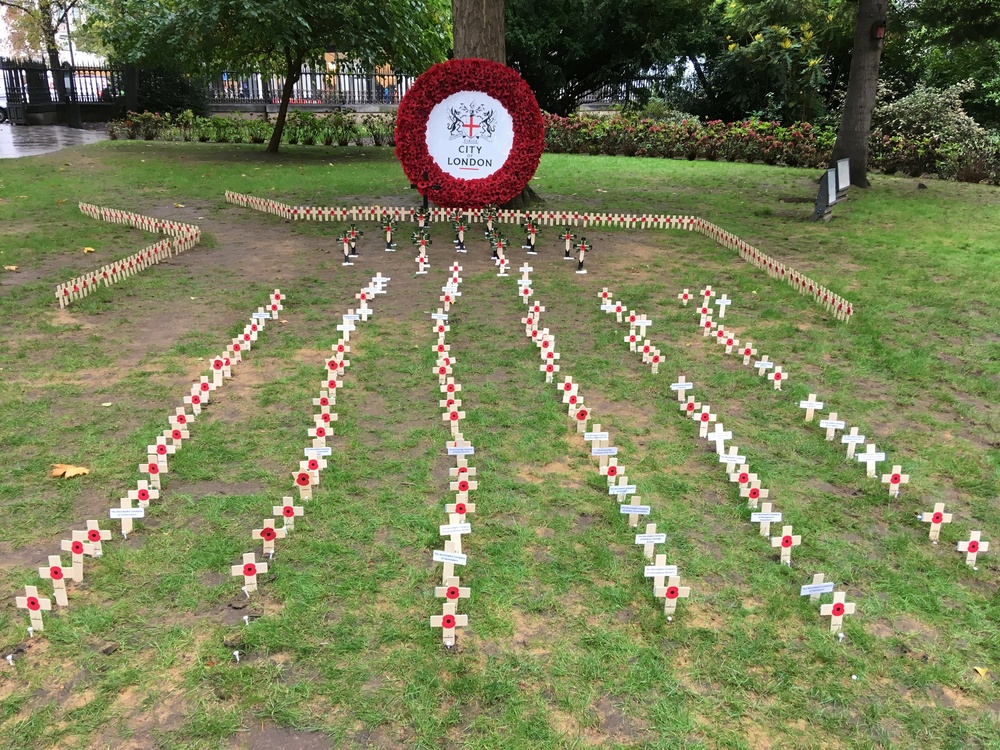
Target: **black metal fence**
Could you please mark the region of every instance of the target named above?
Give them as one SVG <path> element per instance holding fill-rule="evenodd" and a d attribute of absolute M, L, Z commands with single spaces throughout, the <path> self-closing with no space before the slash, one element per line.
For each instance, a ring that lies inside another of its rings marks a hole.
<path fill-rule="evenodd" d="M 305 67 L 300 78 L 294 85 L 290 105 L 318 105 L 397 104 L 412 84 L 416 77 L 399 75 L 394 73 L 363 72 L 318 71 Z M 285 79 L 278 76 L 225 72 L 209 84 L 209 103 L 235 105 L 245 104 L 270 105 L 279 104 Z"/>

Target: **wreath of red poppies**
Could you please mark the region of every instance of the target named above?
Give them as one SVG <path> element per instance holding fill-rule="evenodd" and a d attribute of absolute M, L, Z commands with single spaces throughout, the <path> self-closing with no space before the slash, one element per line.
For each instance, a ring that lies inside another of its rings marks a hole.
<path fill-rule="evenodd" d="M 544 121 L 534 93 L 517 72 L 499 63 L 485 59 L 469 58 L 435 64 L 416 80 L 399 104 L 395 134 L 395 152 L 407 177 L 420 193 L 438 205 L 457 208 L 479 208 L 489 205 L 502 205 L 521 193 L 537 169 L 544 146 Z M 514 133 L 512 148 L 504 166 L 486 178 L 466 180 L 456 178 L 443 171 L 429 154 L 425 138 L 427 122 L 433 108 L 446 97 L 461 91 L 477 91 L 485 93 L 500 101 L 512 117 Z"/>

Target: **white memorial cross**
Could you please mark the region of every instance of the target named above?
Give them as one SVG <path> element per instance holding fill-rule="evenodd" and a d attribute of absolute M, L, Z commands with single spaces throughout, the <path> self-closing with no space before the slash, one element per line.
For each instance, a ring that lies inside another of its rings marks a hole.
<path fill-rule="evenodd" d="M 760 527 L 760 535 L 766 537 L 770 536 L 770 527 L 771 523 L 780 523 L 782 520 L 782 513 L 778 511 L 773 511 L 771 502 L 766 502 L 761 504 L 759 512 L 755 512 L 751 514 L 751 523 L 757 523 Z"/>
<path fill-rule="evenodd" d="M 836 436 L 836 432 L 845 429 L 847 423 L 843 420 L 839 420 L 837 412 L 831 412 L 826 420 L 820 420 L 819 427 L 826 430 L 826 440 L 831 442 L 835 440 Z"/>
<path fill-rule="evenodd" d="M 678 378 L 677 382 L 671 384 L 670 389 L 676 392 L 678 401 L 682 403 L 685 401 L 685 392 L 694 388 L 694 382 L 686 382 L 686 376 L 681 375 Z"/>
<path fill-rule="evenodd" d="M 732 302 L 728 298 L 726 294 L 722 294 L 718 299 L 716 299 L 715 303 L 719 308 L 719 315 L 720 319 L 725 317 L 726 309 Z"/>
<path fill-rule="evenodd" d="M 722 455 L 725 451 L 725 441 L 732 440 L 734 434 L 730 431 L 725 431 L 723 423 L 714 424 L 713 431 L 705 434 L 706 439 L 715 443 L 716 450 L 717 454 Z"/>
<path fill-rule="evenodd" d="M 847 445 L 847 451 L 846 455 L 848 459 L 854 458 L 857 445 L 865 443 L 867 437 L 858 433 L 858 427 L 852 427 L 849 433 L 841 436 L 841 443 Z"/>
<path fill-rule="evenodd" d="M 656 523 L 647 523 L 645 527 L 645 533 L 635 535 L 635 545 L 643 545 L 643 553 L 646 558 L 652 560 L 654 556 L 656 544 L 666 544 L 666 533 L 656 533 Z"/>

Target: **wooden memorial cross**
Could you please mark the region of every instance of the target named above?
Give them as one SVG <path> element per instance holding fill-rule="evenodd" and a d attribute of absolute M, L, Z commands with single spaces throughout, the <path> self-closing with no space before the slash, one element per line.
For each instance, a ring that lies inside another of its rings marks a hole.
<path fill-rule="evenodd" d="M 584 433 L 584 441 L 591 443 L 590 456 L 598 458 L 598 463 L 599 467 L 603 467 L 607 466 L 611 456 L 616 456 L 618 452 L 618 448 L 610 445 L 610 436 L 607 431 L 603 431 L 600 424 L 595 423 L 590 430 Z"/>
<path fill-rule="evenodd" d="M 251 535 L 253 539 L 260 539 L 263 543 L 263 553 L 273 558 L 275 551 L 275 540 L 285 538 L 287 532 L 285 528 L 275 528 L 275 520 L 272 518 L 264 519 L 262 528 L 253 530 Z"/>
<path fill-rule="evenodd" d="M 95 557 L 95 550 L 93 545 L 86 541 L 88 532 L 80 530 L 75 530 L 71 532 L 71 540 L 61 540 L 60 547 L 62 551 L 66 551 L 71 553 L 72 569 L 71 578 L 76 581 L 82 581 L 83 575 L 83 559 L 85 555 Z"/>
<path fill-rule="evenodd" d="M 356 330 L 356 326 L 354 325 L 354 321 L 349 314 L 343 316 L 342 323 L 336 326 L 336 329 L 341 332 L 343 342 L 349 342 L 351 333 Z"/>
<path fill-rule="evenodd" d="M 858 433 L 858 427 L 852 427 L 849 433 L 841 436 L 841 443 L 847 445 L 847 451 L 846 455 L 849 460 L 855 456 L 855 450 L 857 445 L 865 443 L 866 436 Z"/>
<path fill-rule="evenodd" d="M 200 415 L 202 405 L 208 403 L 211 387 L 207 378 L 203 377 L 201 383 L 193 383 L 189 395 L 183 397 L 183 404 L 192 406 L 192 412 L 196 415 Z"/>
<path fill-rule="evenodd" d="M 634 328 L 630 330 L 629 334 L 624 337 L 623 342 L 628 344 L 630 352 L 636 352 L 637 343 L 641 341 L 642 335 L 635 332 Z"/>
<path fill-rule="evenodd" d="M 944 512 L 945 503 L 936 503 L 933 508 L 933 512 L 925 512 L 920 517 L 921 522 L 930 523 L 929 537 L 936 545 L 943 524 L 952 522 L 953 514 Z"/>
<path fill-rule="evenodd" d="M 749 472 L 749 464 L 742 464 L 733 472 L 729 474 L 730 482 L 738 484 L 741 492 L 741 497 L 743 497 L 742 492 L 745 488 L 749 488 L 750 482 L 755 482 L 758 478 L 756 474 Z"/>
<path fill-rule="evenodd" d="M 464 241 L 465 232 L 467 227 L 460 214 L 458 214 L 453 224 L 453 228 L 456 234 L 456 238 L 454 241 L 456 248 L 456 252 L 462 253 L 466 253 L 467 251 Z"/>
<path fill-rule="evenodd" d="M 228 356 L 219 356 L 214 358 L 211 363 L 213 379 L 213 386 L 218 387 L 222 385 L 224 380 L 231 377 L 231 368 L 230 361 Z"/>
<path fill-rule="evenodd" d="M 856 604 L 852 602 L 846 602 L 846 593 L 842 591 L 833 593 L 833 602 L 821 605 L 820 612 L 820 616 L 831 616 L 830 631 L 832 633 L 839 632 L 842 628 L 844 616 L 856 613 Z"/>
<path fill-rule="evenodd" d="M 450 331 L 450 327 L 447 323 L 447 315 L 441 310 L 437 315 L 431 330 L 438 335 L 439 341 L 443 341 L 446 333 Z"/>
<path fill-rule="evenodd" d="M 68 601 L 64 578 L 69 577 L 73 579 L 72 574 L 64 569 L 60 555 L 50 555 L 48 558 L 48 567 L 39 567 L 39 576 L 44 579 L 48 579 L 52 581 L 54 598 L 58 606 L 68 606 Z"/>
<path fill-rule="evenodd" d="M 717 416 L 711 413 L 709 405 L 703 405 L 700 412 L 695 413 L 692 418 L 699 423 L 699 437 L 705 439 L 708 433 L 709 425 L 717 421 Z"/>
<path fill-rule="evenodd" d="M 448 377 L 442 381 L 439 388 L 440 392 L 446 394 L 446 398 L 453 397 L 462 390 L 461 384 L 455 382 L 453 377 Z"/>
<path fill-rule="evenodd" d="M 719 315 L 720 319 L 725 317 L 726 309 L 731 303 L 726 294 L 722 294 L 715 302 L 714 304 L 719 307 Z"/>
<path fill-rule="evenodd" d="M 271 293 L 268 308 L 271 313 L 272 319 L 278 319 L 278 312 L 284 309 L 281 303 L 286 297 L 279 289 L 276 289 Z"/>
<path fill-rule="evenodd" d="M 653 579 L 654 596 L 657 589 L 662 588 L 667 577 L 676 576 L 678 572 L 677 565 L 666 565 L 666 554 L 655 554 L 654 564 L 644 566 L 644 577 Z"/>
<path fill-rule="evenodd" d="M 166 464 L 168 455 L 172 455 L 176 453 L 178 447 L 181 443 L 167 443 L 167 436 L 165 434 L 156 438 L 155 445 L 147 445 L 147 455 L 149 460 L 156 460 L 162 464 Z"/>
<path fill-rule="evenodd" d="M 748 508 L 755 509 L 759 506 L 757 501 L 767 499 L 769 495 L 769 490 L 761 487 L 760 481 L 755 479 L 751 479 L 744 488 L 741 482 L 740 496 L 748 499 Z"/>
<path fill-rule="evenodd" d="M 318 476 L 317 472 L 310 471 L 307 469 L 302 469 L 290 473 L 299 492 L 299 499 L 306 502 L 312 498 L 312 486 L 318 483 Z"/>
<path fill-rule="evenodd" d="M 799 407 L 805 410 L 805 422 L 812 422 L 816 410 L 822 410 L 824 407 L 824 402 L 818 401 L 816 394 L 810 393 L 807 399 L 799 402 Z"/>
<path fill-rule="evenodd" d="M 256 591 L 258 587 L 257 582 L 257 575 L 268 573 L 268 566 L 266 562 L 256 562 L 255 553 L 251 552 L 243 554 L 241 564 L 231 566 L 231 575 L 235 577 L 240 576 L 244 578 L 243 592 L 249 598 L 250 592 Z"/>
<path fill-rule="evenodd" d="M 336 404 L 336 390 L 342 386 L 342 381 L 333 381 L 335 385 L 329 391 L 325 388 L 327 381 L 321 383 L 324 388 L 320 390 L 318 397 L 312 399 L 313 405 L 320 408 L 321 412 L 329 412 L 330 407 Z"/>
<path fill-rule="evenodd" d="M 286 534 L 294 530 L 294 518 L 304 516 L 304 508 L 300 506 L 296 506 L 292 497 L 282 497 L 282 505 L 273 506 L 272 512 L 275 517 L 281 516 L 284 520 L 284 525 L 283 530 Z"/>
<path fill-rule="evenodd" d="M 478 485 L 476 481 L 470 479 L 468 474 L 459 474 L 455 481 L 449 483 L 450 490 L 457 493 L 456 498 L 456 502 L 462 502 L 464 503 L 468 501 L 468 493 L 477 489 Z"/>
<path fill-rule="evenodd" d="M 111 508 L 109 514 L 112 519 L 120 520 L 122 537 L 127 539 L 128 534 L 132 532 L 133 528 L 133 518 L 144 518 L 144 507 L 140 505 L 137 509 L 132 507 L 132 497 L 128 496 L 120 499 L 120 504 L 119 508 Z"/>
<path fill-rule="evenodd" d="M 620 503 L 625 501 L 628 495 L 636 494 L 637 488 L 635 484 L 629 484 L 628 477 L 619 471 L 616 478 L 617 481 L 613 484 L 609 482 L 608 489 L 608 494 L 617 497 Z"/>
<path fill-rule="evenodd" d="M 808 595 L 811 603 L 819 602 L 823 593 L 833 593 L 834 586 L 834 582 L 825 582 L 825 575 L 822 573 L 818 573 L 813 576 L 811 584 L 807 584 L 801 587 L 800 592 L 800 596 L 804 596 Z"/>
<path fill-rule="evenodd" d="M 148 507 L 150 500 L 157 500 L 159 496 L 158 488 L 150 486 L 146 480 L 141 480 L 137 482 L 137 489 L 128 491 L 128 496 L 130 500 L 138 501 L 140 507 L 144 508 Z"/>
<path fill-rule="evenodd" d="M 901 485 L 909 483 L 909 474 L 901 474 L 902 468 L 899 464 L 892 467 L 891 473 L 882 475 L 882 483 L 888 486 L 889 495 L 893 497 L 898 497 Z"/>
<path fill-rule="evenodd" d="M 445 364 L 439 359 L 432 371 L 432 372 L 438 376 L 440 384 L 445 384 L 447 379 L 452 373 L 451 365 Z"/>
<path fill-rule="evenodd" d="M 395 224 L 389 216 L 390 215 L 384 213 L 381 218 L 382 229 L 385 233 L 386 243 L 385 252 L 395 252 L 396 245 L 393 241 L 393 233 L 395 228 Z"/>
<path fill-rule="evenodd" d="M 499 268 L 499 273 L 496 275 L 499 277 L 505 277 L 509 274 L 507 274 L 508 261 L 505 256 L 501 255 L 499 259 L 497 264 Z"/>
<path fill-rule="evenodd" d="M 465 412 L 458 409 L 457 406 L 454 406 L 442 414 L 442 420 L 448 423 L 453 437 L 460 434 L 460 421 L 465 418 Z"/>
<path fill-rule="evenodd" d="M 700 294 L 704 302 L 707 303 L 711 301 L 711 297 L 715 296 L 716 293 L 711 289 L 713 288 L 709 285 L 701 290 Z"/>
<path fill-rule="evenodd" d="M 32 633 L 35 631 L 44 632 L 44 624 L 42 614 L 43 611 L 51 611 L 52 607 L 51 599 L 40 597 L 38 593 L 37 587 L 25 585 L 25 595 L 16 597 L 15 601 L 17 608 L 28 610 L 30 625 L 29 632 Z"/>
<path fill-rule="evenodd" d="M 432 616 L 430 619 L 430 626 L 434 628 L 441 628 L 443 642 L 446 647 L 450 648 L 454 646 L 456 642 L 456 627 L 464 627 L 468 625 L 468 616 L 464 614 L 456 614 L 456 604 L 450 601 L 443 604 L 442 609 L 442 615 L 438 616 Z"/>
<path fill-rule="evenodd" d="M 160 475 L 169 472 L 165 458 L 154 454 L 147 455 L 147 462 L 139 465 L 137 470 L 141 473 L 149 475 L 149 485 L 158 490 L 160 489 Z"/>
<path fill-rule="evenodd" d="M 751 363 L 751 358 L 757 354 L 757 349 L 753 347 L 753 342 L 746 342 L 743 346 L 740 353 L 743 355 L 743 364 L 748 367 Z"/>
<path fill-rule="evenodd" d="M 980 552 L 987 552 L 989 548 L 989 541 L 981 541 L 981 531 L 975 530 L 970 532 L 970 536 L 969 540 L 959 541 L 956 546 L 957 551 L 966 553 L 966 564 L 976 569 L 975 565 L 977 556 Z"/>
<path fill-rule="evenodd" d="M 738 338 L 735 338 L 732 332 L 727 332 L 725 338 L 718 340 L 725 345 L 725 354 L 731 354 L 735 348 L 740 346 L 740 342 Z"/>
<path fill-rule="evenodd" d="M 168 421 L 172 428 L 180 429 L 182 430 L 186 429 L 187 424 L 194 421 L 194 416 L 187 414 L 184 407 L 176 407 L 174 415 L 169 417 Z"/>
<path fill-rule="evenodd" d="M 605 306 L 613 296 L 613 294 L 607 287 L 603 287 L 601 291 L 597 294 L 601 302 L 601 309 L 603 310 Z"/>
<path fill-rule="evenodd" d="M 707 432 L 705 436 L 708 441 L 715 442 L 717 455 L 721 455 L 725 453 L 725 441 L 733 439 L 733 433 L 730 431 L 725 431 L 723 423 L 715 423 L 712 432 Z"/>
<path fill-rule="evenodd" d="M 447 540 L 444 544 L 444 552 L 435 550 L 432 555 L 434 562 L 442 562 L 442 581 L 455 577 L 454 568 L 456 564 L 461 565 L 466 565 L 466 556 L 455 549 L 453 542 Z"/>
<path fill-rule="evenodd" d="M 777 511 L 772 511 L 772 505 L 769 501 L 761 504 L 759 512 L 755 512 L 751 514 L 751 523 L 755 523 L 759 524 L 760 530 L 760 535 L 766 537 L 770 536 L 770 529 L 771 523 L 780 523 L 782 520 L 782 513 Z"/>
<path fill-rule="evenodd" d="M 666 533 L 656 533 L 656 523 L 646 523 L 644 534 L 636 534 L 635 539 L 635 545 L 643 544 L 643 553 L 645 558 L 652 560 L 654 557 L 656 544 L 664 544 L 666 541 Z"/>
<path fill-rule="evenodd" d="M 461 539 L 463 535 L 471 533 L 471 524 L 465 522 L 461 515 L 457 514 L 449 514 L 449 523 L 438 526 L 440 536 L 449 536 L 453 551 L 458 553 L 462 553 L 462 544 Z"/>
<path fill-rule="evenodd" d="M 791 559 L 792 549 L 801 544 L 801 535 L 793 535 L 793 528 L 790 524 L 782 527 L 781 536 L 772 537 L 771 542 L 772 548 L 781 547 L 780 558 L 781 563 L 786 565 L 791 566 Z"/>
<path fill-rule="evenodd" d="M 680 411 L 691 418 L 695 418 L 697 411 L 701 409 L 701 405 L 700 402 L 696 402 L 694 396 L 689 396 L 679 404 Z"/>
<path fill-rule="evenodd" d="M 554 362 L 548 361 L 539 366 L 539 370 L 545 373 L 546 379 L 545 383 L 549 383 L 553 382 L 553 377 L 555 373 L 559 372 L 560 366 Z"/>
<path fill-rule="evenodd" d="M 740 455 L 738 446 L 730 446 L 727 452 L 719 454 L 718 462 L 725 465 L 726 474 L 729 475 L 738 467 L 746 463 L 746 456 Z"/>
<path fill-rule="evenodd" d="M 672 617 L 675 613 L 678 599 L 683 598 L 688 598 L 691 590 L 689 586 L 680 586 L 680 576 L 673 575 L 668 577 L 666 585 L 658 588 L 654 587 L 654 597 L 664 597 L 664 613 L 667 617 L 668 621 L 672 621 Z"/>
<path fill-rule="evenodd" d="M 617 457 L 612 457 L 599 466 L 599 474 L 606 477 L 609 485 L 614 484 L 618 475 L 624 475 L 625 467 L 617 465 Z"/>
<path fill-rule="evenodd" d="M 658 369 L 659 365 L 662 361 L 662 356 L 659 350 L 654 348 L 651 353 L 649 357 L 649 362 L 651 365 L 651 374 L 658 374 Z"/>
<path fill-rule="evenodd" d="M 768 355 L 763 355 L 760 359 L 754 362 L 753 367 L 758 370 L 758 377 L 763 377 L 769 369 L 774 368 L 774 363 L 770 361 Z"/>
<path fill-rule="evenodd" d="M 98 520 L 86 520 L 86 539 L 93 549 L 92 555 L 100 558 L 103 554 L 103 542 L 111 539 L 111 531 L 104 529 L 100 529 Z"/>
<path fill-rule="evenodd" d="M 628 515 L 628 523 L 629 527 L 635 529 L 638 525 L 640 516 L 648 516 L 651 510 L 650 506 L 640 504 L 641 498 L 637 495 L 631 497 L 629 503 L 623 503 L 619 505 L 619 512 L 624 515 Z"/>
<path fill-rule="evenodd" d="M 787 374 L 783 372 L 781 366 L 776 366 L 772 372 L 767 375 L 767 379 L 772 381 L 775 390 L 781 390 L 782 383 L 787 380 Z"/>
<path fill-rule="evenodd" d="M 820 421 L 818 426 L 826 430 L 826 440 L 831 442 L 835 440 L 837 430 L 843 430 L 846 426 L 846 422 L 842 420 L 838 420 L 838 414 L 835 412 L 831 412 L 828 418 Z"/>
<path fill-rule="evenodd" d="M 438 299 L 443 305 L 443 309 L 446 313 L 450 311 L 450 306 L 456 303 L 458 295 L 460 297 L 460 292 L 447 291 Z"/>
<path fill-rule="evenodd" d="M 701 324 L 703 335 L 703 337 L 708 337 L 712 334 L 714 329 L 719 325 L 716 321 L 712 320 L 711 316 L 705 316 Z"/>
<path fill-rule="evenodd" d="M 575 409 L 575 411 L 570 411 L 571 418 L 575 421 L 578 433 L 582 434 L 587 431 L 587 423 L 590 416 L 590 412 L 588 407 L 582 405 L 582 397 L 581 402 Z"/>
<path fill-rule="evenodd" d="M 692 295 L 690 293 L 688 288 L 684 288 L 682 292 L 677 295 L 677 298 L 681 301 L 683 306 L 687 306 L 688 302 L 692 299 Z"/>
<path fill-rule="evenodd" d="M 442 586 L 435 587 L 434 594 L 436 598 L 444 598 L 450 601 L 454 601 L 458 599 L 470 598 L 471 594 L 471 589 L 465 587 L 461 587 L 459 577 L 453 577 L 444 581 Z"/>
<path fill-rule="evenodd" d="M 885 460 L 886 456 L 885 452 L 877 452 L 875 444 L 866 444 L 866 448 L 864 452 L 860 453 L 855 456 L 858 461 L 866 464 L 866 473 L 869 478 L 874 478 L 876 475 L 876 464 Z"/>

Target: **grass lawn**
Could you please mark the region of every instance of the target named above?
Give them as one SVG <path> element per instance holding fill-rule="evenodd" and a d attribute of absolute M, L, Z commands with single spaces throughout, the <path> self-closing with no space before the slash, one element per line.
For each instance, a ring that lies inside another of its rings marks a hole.
<path fill-rule="evenodd" d="M 299 205 L 415 204 L 390 149 L 291 147 L 274 159 L 252 146 L 111 142 L 0 164 L 0 267 L 0 327 L 0 656 L 15 652 L 13 667 L 0 660 L 0 748 L 524 747 L 773 748 L 1000 748 L 1000 191 L 984 186 L 874 176 L 874 189 L 852 192 L 829 225 L 808 224 L 817 173 L 755 165 L 555 155 L 544 157 L 534 185 L 553 208 L 698 214 L 854 301 L 857 312 L 849 326 L 698 234 L 590 229 L 589 275 L 573 275 L 552 229 L 543 229 L 532 279 L 563 360 L 613 441 L 667 542 L 660 547 L 693 590 L 669 624 L 642 574 L 643 557 L 550 386 L 543 384 L 536 350 L 524 337 L 514 278 L 498 279 L 478 230 L 471 233 L 462 289 L 449 334 L 480 479 L 462 583 L 473 591 L 459 609 L 471 618 L 452 653 L 428 625 L 441 568 L 430 561 L 450 494 L 429 317 L 453 255 L 445 226 L 432 227 L 431 273 L 416 277 L 409 247 L 387 255 L 372 224 L 355 267 L 341 267 L 336 224 L 292 223 L 224 203 L 226 188 Z M 136 465 L 192 383 L 276 285 L 288 296 L 282 312 L 191 429 L 192 438 L 171 462 L 161 496 L 126 542 L 116 538 L 70 590 L 70 606 L 47 619 L 44 637 L 25 639 L 26 615 L 13 604 L 26 583 L 52 593 L 33 571 L 88 519 L 101 518 L 137 482 Z M 228 568 L 253 547 L 249 535 L 291 489 L 327 353 L 359 286 L 377 270 L 394 278 L 370 322 L 353 335 L 330 465 L 294 533 L 282 543 L 259 593 L 248 603 Z M 54 284 L 149 245 L 152 235 L 87 219 L 75 207 L 80 200 L 199 224 L 204 245 L 60 311 L 53 301 Z M 692 423 L 681 419 L 669 384 L 683 372 L 718 415 L 804 543 L 783 567 Z M 725 321 L 791 375 L 781 393 L 697 333 L 694 313 L 675 294 L 707 284 L 734 299 Z M 804 420 L 797 402 L 811 392 L 874 441 L 912 477 L 897 500 Z M 602 286 L 655 321 L 650 335 L 666 356 L 657 376 L 626 350 L 623 327 L 597 308 Z M 840 643 L 799 588 L 821 571 L 859 605 Z M 937 501 L 955 515 L 935 547 L 916 516 Z M 954 546 L 974 528 L 995 545 L 971 570 Z M 48 478 L 50 463 L 85 464 L 92 473 L 69 480 Z"/>

